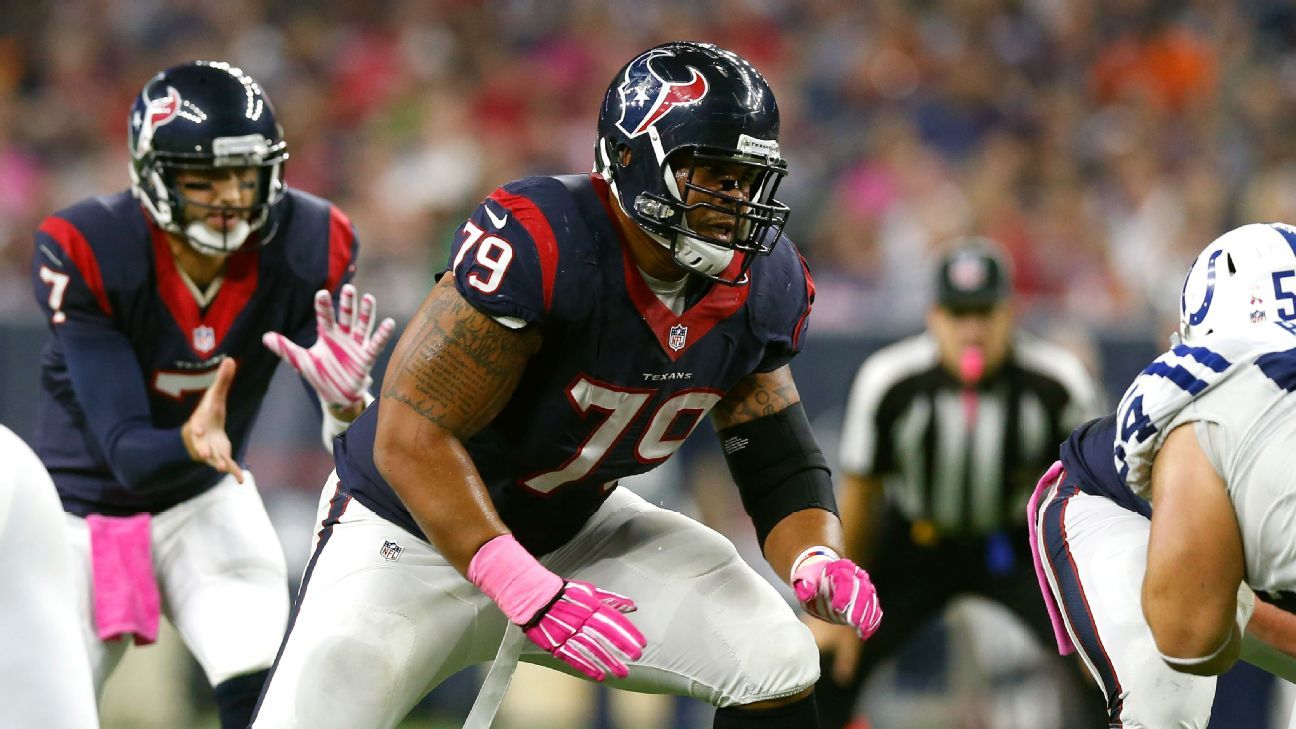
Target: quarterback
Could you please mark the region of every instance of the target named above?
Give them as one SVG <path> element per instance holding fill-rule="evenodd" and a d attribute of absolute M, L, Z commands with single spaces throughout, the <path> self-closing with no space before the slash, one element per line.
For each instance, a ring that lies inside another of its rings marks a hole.
<path fill-rule="evenodd" d="M 254 79 L 226 62 L 191 62 L 165 70 L 145 84 L 128 116 L 131 189 L 81 201 L 44 219 L 37 231 L 31 281 L 50 328 L 41 363 L 39 421 L 33 446 L 49 472 L 66 512 L 78 575 L 76 600 L 98 690 L 130 644 L 152 643 L 164 612 L 207 674 L 225 727 L 246 727 L 286 623 L 288 606 L 285 560 L 251 475 L 241 464 L 250 432 L 280 356 L 298 370 L 323 408 L 326 436 L 344 429 L 364 405 L 371 366 L 394 325 L 388 320 L 375 329 L 373 297 L 358 297 L 351 284 L 358 241 L 347 217 L 328 201 L 285 187 L 282 171 L 288 148 L 270 102 Z"/>

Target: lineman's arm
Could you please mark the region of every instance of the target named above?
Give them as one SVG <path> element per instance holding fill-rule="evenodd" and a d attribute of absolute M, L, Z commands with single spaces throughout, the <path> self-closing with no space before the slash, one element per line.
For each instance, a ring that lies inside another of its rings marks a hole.
<path fill-rule="evenodd" d="M 769 372 L 754 372 L 738 384 L 712 411 L 712 417 L 732 474 L 757 531 L 763 553 L 772 567 L 790 583 L 808 613 L 825 621 L 851 625 L 863 639 L 874 633 L 881 620 L 881 609 L 868 575 L 848 559 L 841 558 L 844 542 L 828 466 L 812 434 L 789 368 L 785 365 Z"/>
<path fill-rule="evenodd" d="M 510 399 L 528 360 L 539 348 L 540 334 L 533 328 L 512 331 L 473 307 L 456 291 L 453 276 L 447 274 L 432 290 L 400 338 L 387 369 L 374 449 L 375 464 L 431 541 L 455 568 L 466 574 L 471 559 L 485 542 L 508 532 L 492 504 L 484 483 L 461 442 L 487 425 Z"/>
<path fill-rule="evenodd" d="M 1238 603 L 1239 586 L 1245 576 L 1241 534 L 1224 484 L 1198 443 L 1192 425 L 1176 428 L 1167 438 L 1155 459 L 1151 475 L 1153 512 L 1145 577 L 1142 589 L 1143 611 L 1161 656 L 1173 670 L 1199 675 L 1218 675 L 1232 666 L 1238 656 L 1241 644 L 1240 628 L 1246 625 L 1251 611 Z"/>
<path fill-rule="evenodd" d="M 762 550 L 767 560 L 778 574 L 787 576 L 794 560 L 801 550 L 814 545 L 824 545 L 840 552 L 844 547 L 840 521 L 835 513 L 835 504 L 829 501 L 813 505 L 807 504 L 786 514 L 780 513 L 794 507 L 786 505 L 781 509 L 755 504 L 749 492 L 740 481 L 744 504 L 756 522 Z M 712 422 L 723 443 L 732 429 L 760 420 L 768 426 L 779 414 L 800 403 L 800 397 L 787 365 L 767 373 L 753 373 L 739 383 L 712 409 Z M 826 463 L 821 466 L 796 464 L 778 469 L 793 477 L 813 468 L 826 468 Z M 804 455 L 799 443 L 786 444 L 793 457 Z M 776 516 L 764 518 L 769 524 L 762 528 L 762 508 Z M 775 453 L 772 457 L 777 461 L 788 461 L 787 455 Z M 733 471 L 731 446 L 725 447 Z"/>
<path fill-rule="evenodd" d="M 846 551 L 844 555 L 866 570 L 872 567 L 883 505 L 883 482 L 881 477 L 872 475 L 845 474 L 842 478 L 842 489 L 839 504 Z M 854 675 L 862 645 L 854 631 L 841 626 L 826 624 L 820 621 L 807 621 L 821 652 L 833 656 L 828 670 L 833 680 L 845 686 Z"/>
<path fill-rule="evenodd" d="M 432 290 L 397 345 L 385 378 L 374 450 L 375 464 L 411 513 L 418 525 L 448 561 L 486 594 L 537 645 L 590 678 L 601 681 L 610 673 L 623 678 L 629 673 L 622 658 L 640 659 L 646 639 L 622 613 L 636 609 L 631 599 L 582 582 L 567 581 L 542 566 L 511 534 L 493 507 L 489 493 L 462 442 L 486 426 L 506 405 L 542 339 L 536 328 L 511 330 L 471 306 L 456 290 L 453 276 L 446 275 Z"/>

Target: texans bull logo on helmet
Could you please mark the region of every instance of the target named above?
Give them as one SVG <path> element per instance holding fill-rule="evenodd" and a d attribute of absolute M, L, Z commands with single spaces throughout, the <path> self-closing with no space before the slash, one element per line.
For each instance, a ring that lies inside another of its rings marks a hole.
<path fill-rule="evenodd" d="M 166 96 L 149 100 L 142 119 L 136 118 L 136 125 L 140 127 L 137 146 L 141 152 L 150 149 L 154 133 L 156 129 L 169 123 L 179 115 L 182 104 L 182 100 L 177 90 L 173 87 L 168 87 Z"/>
<path fill-rule="evenodd" d="M 704 98 L 709 88 L 707 80 L 695 67 L 687 67 L 692 76 L 688 81 L 680 82 L 671 81 L 663 77 L 652 68 L 651 61 L 657 57 L 675 55 L 667 50 L 655 49 L 632 61 L 626 69 L 624 82 L 617 88 L 622 100 L 623 113 L 617 124 L 618 128 L 630 138 L 634 138 L 644 133 L 658 121 L 676 108 L 696 104 Z"/>
<path fill-rule="evenodd" d="M 149 114 L 147 121 L 150 127 L 156 127 L 164 125 L 172 120 L 178 113 L 181 105 L 181 101 L 178 91 L 173 87 L 167 87 L 168 96 L 150 101 L 148 110 Z"/>

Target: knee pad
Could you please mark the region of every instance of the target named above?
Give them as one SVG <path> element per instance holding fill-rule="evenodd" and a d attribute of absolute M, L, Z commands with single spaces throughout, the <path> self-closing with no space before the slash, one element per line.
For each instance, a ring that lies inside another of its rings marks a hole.
<path fill-rule="evenodd" d="M 743 673 L 731 685 L 735 690 L 727 693 L 719 706 L 736 706 L 791 695 L 811 686 L 819 679 L 818 653 L 813 637 L 808 628 L 789 611 L 787 619 L 774 624 L 738 648 L 746 652 L 738 654 L 738 663 Z"/>

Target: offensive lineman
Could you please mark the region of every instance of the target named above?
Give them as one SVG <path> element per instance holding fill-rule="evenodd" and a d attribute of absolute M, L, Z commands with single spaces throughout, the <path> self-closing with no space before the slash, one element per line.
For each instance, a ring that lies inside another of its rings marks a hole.
<path fill-rule="evenodd" d="M 1084 424 L 1062 445 L 1061 458 L 1040 482 L 1027 510 L 1038 573 L 1061 653 L 1077 650 L 1106 695 L 1110 721 L 1126 727 L 1206 727 L 1217 677 L 1241 657 L 1272 671 L 1296 654 L 1296 616 L 1277 607 L 1296 609 L 1296 471 L 1291 468 L 1296 434 L 1296 227 L 1254 224 L 1232 230 L 1212 242 L 1197 258 L 1184 281 L 1178 339 L 1132 382 L 1116 414 Z"/>
<path fill-rule="evenodd" d="M 251 475 L 240 466 L 249 433 L 280 356 L 291 363 L 318 395 L 323 406 L 326 442 L 362 410 L 370 370 L 393 325 L 387 320 L 374 331 L 374 300 L 350 286 L 358 240 L 345 214 L 326 201 L 284 186 L 282 172 L 288 149 L 270 102 L 254 79 L 229 64 L 198 61 L 163 70 L 143 87 L 130 112 L 131 190 L 82 201 L 47 218 L 39 225 L 32 268 L 35 295 L 49 321 L 50 335 L 42 355 L 40 413 L 34 445 L 61 497 L 76 558 L 78 605 L 97 693 L 132 641 L 145 645 L 155 640 L 159 615 L 165 611 L 204 670 L 214 692 L 223 727 L 246 727 L 286 623 L 288 602 L 285 560 Z"/>
<path fill-rule="evenodd" d="M 513 623 L 530 639 L 521 658 L 629 689 L 694 696 L 717 706 L 714 727 L 815 727 L 816 652 L 810 635 L 773 588 L 743 562 L 727 539 L 681 515 L 655 507 L 617 485 L 617 479 L 647 470 L 668 458 L 709 411 L 767 558 L 816 617 L 852 625 L 866 639 L 882 615 L 866 573 L 839 556 L 841 537 L 829 474 L 801 406 L 787 363 L 801 349 L 814 286 L 792 242 L 781 239 L 788 211 L 773 195 L 786 170 L 778 143 L 778 111 L 770 86 L 745 59 L 712 45 L 678 42 L 651 48 L 622 67 L 607 91 L 599 120 L 596 174 L 527 178 L 495 190 L 460 229 L 453 260 L 402 338 L 379 400 L 335 445 L 336 473 L 325 486 L 322 526 L 289 632 L 258 710 L 255 727 L 393 727 L 428 690 L 462 668 L 489 659 Z"/>

